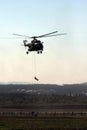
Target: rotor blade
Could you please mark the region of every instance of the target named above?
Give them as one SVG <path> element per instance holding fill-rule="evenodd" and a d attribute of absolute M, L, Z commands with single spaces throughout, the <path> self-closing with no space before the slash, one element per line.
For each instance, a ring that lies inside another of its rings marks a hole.
<path fill-rule="evenodd" d="M 62 34 L 58 34 L 52 35 L 44 36 L 44 38 L 47 37 L 57 36 L 66 35 L 68 33 L 60 33 Z M 43 38 L 41 37 L 40 37 L 38 38 Z"/>
<path fill-rule="evenodd" d="M 19 36 L 27 38 L 33 38 L 25 35 L 23 35 L 17 34 L 13 33 L 13 35 Z"/>
<path fill-rule="evenodd" d="M 53 34 L 59 32 L 57 31 L 55 31 L 53 32 L 42 35 L 38 36 L 35 37 L 38 38 L 43 37 Z"/>

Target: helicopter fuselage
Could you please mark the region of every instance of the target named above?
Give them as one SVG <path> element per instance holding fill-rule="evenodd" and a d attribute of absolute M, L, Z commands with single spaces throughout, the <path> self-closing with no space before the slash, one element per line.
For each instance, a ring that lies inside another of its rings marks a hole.
<path fill-rule="evenodd" d="M 43 47 L 42 43 L 36 43 L 34 44 L 30 43 L 28 47 L 29 47 L 28 50 L 31 51 L 38 51 L 42 50 L 43 52 Z"/>
<path fill-rule="evenodd" d="M 38 55 L 40 53 L 42 53 L 43 49 L 43 43 L 39 40 L 38 40 L 34 42 L 34 40 L 32 40 L 31 43 L 25 43 L 28 41 L 24 41 L 24 46 L 27 47 L 28 47 L 28 51 L 26 52 L 28 55 L 29 51 L 31 52 L 32 51 L 37 51 Z"/>

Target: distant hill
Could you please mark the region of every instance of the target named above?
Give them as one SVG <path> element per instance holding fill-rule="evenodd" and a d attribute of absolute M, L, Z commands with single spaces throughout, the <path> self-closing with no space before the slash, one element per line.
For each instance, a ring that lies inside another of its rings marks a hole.
<path fill-rule="evenodd" d="M 87 83 L 77 84 L 66 84 L 62 85 L 50 84 L 24 84 L 26 83 L 22 84 L 14 84 L 10 83 L 6 84 L 1 83 L 0 86 L 0 93 L 20 93 L 35 94 L 51 94 L 66 95 L 73 95 L 71 96 L 76 95 L 81 95 L 79 94 L 83 95 L 81 94 L 87 95 Z"/>

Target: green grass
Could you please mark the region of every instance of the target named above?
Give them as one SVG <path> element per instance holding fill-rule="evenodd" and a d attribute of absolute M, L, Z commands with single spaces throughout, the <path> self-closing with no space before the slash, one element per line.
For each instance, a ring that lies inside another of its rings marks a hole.
<path fill-rule="evenodd" d="M 4 119 L 0 119 L 0 130 L 24 130 L 35 129 L 33 130 L 37 129 L 41 129 L 42 128 L 43 130 L 48 129 L 53 129 L 51 128 L 55 129 L 59 129 L 58 128 L 66 130 L 69 129 L 73 128 L 80 129 L 87 129 L 87 117 L 86 119 L 82 118 L 84 119 L 67 119 L 63 118 L 59 119 L 12 119 L 10 118 L 6 119 L 2 118 Z"/>

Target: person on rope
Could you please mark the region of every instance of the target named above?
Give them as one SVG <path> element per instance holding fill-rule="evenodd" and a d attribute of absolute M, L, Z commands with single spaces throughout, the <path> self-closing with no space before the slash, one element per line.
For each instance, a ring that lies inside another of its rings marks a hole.
<path fill-rule="evenodd" d="M 39 81 L 39 79 L 35 76 L 34 79 L 38 81 Z"/>

